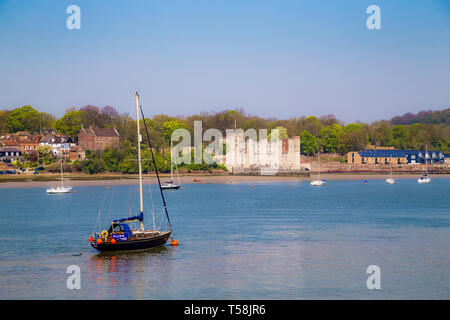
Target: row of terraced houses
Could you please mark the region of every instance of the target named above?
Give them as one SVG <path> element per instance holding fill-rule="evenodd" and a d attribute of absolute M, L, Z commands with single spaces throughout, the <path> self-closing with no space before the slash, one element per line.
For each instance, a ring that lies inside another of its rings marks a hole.
<path fill-rule="evenodd" d="M 119 147 L 119 142 L 120 136 L 116 129 L 103 129 L 92 127 L 87 129 L 82 128 L 79 134 L 77 144 L 71 138 L 60 135 L 53 131 L 43 135 L 37 134 L 33 134 L 23 131 L 15 133 L 5 134 L 0 136 L 0 162 L 10 163 L 17 161 L 22 161 L 25 154 L 38 154 L 38 146 L 51 146 L 54 157 L 64 157 L 65 159 L 76 160 L 85 159 L 85 150 L 97 151 L 101 151 L 108 147 Z"/>
<path fill-rule="evenodd" d="M 358 151 L 352 151 L 347 154 L 347 163 L 352 164 L 426 164 L 424 163 L 433 164 L 441 164 L 448 163 L 450 159 L 450 155 L 437 150 L 400 150 L 387 148 L 385 149 L 369 149 L 357 152 Z"/>

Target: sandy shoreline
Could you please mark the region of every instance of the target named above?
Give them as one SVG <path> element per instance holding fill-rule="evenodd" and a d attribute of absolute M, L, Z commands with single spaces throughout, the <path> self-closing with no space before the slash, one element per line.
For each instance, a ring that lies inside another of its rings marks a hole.
<path fill-rule="evenodd" d="M 314 173 L 311 177 L 301 176 L 269 176 L 213 175 L 192 174 L 179 176 L 182 184 L 191 184 L 195 183 L 199 184 L 212 183 L 226 184 L 231 183 L 252 183 L 309 181 L 315 178 Z M 85 186 L 138 185 L 137 176 L 109 175 L 87 176 L 74 176 L 72 180 L 70 176 L 65 178 L 65 185 L 69 185 L 74 187 Z M 55 175 L 44 175 L 39 177 L 45 181 L 33 181 L 34 176 L 26 176 L 0 177 L 0 189 L 27 188 L 48 188 L 58 184 L 59 177 Z M 325 174 L 321 175 L 321 179 L 332 180 L 371 180 L 386 179 L 387 174 L 381 174 L 355 173 L 353 174 Z M 400 179 L 417 179 L 421 174 L 406 174 L 395 174 L 393 178 Z M 442 178 L 450 178 L 450 174 L 430 174 L 431 179 Z M 156 176 L 147 177 L 144 182 L 156 183 Z M 161 180 L 164 181 L 169 179 L 168 175 L 162 175 Z"/>

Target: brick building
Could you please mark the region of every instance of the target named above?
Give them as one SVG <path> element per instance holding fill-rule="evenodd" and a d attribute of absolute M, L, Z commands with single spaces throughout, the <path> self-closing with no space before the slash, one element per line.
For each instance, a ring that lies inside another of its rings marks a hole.
<path fill-rule="evenodd" d="M 432 151 L 410 150 L 386 150 L 378 149 L 378 150 L 352 151 L 347 154 L 347 163 L 352 164 L 425 164 L 425 160 L 430 164 L 440 164 L 444 163 L 445 158 L 443 153 L 439 151 Z"/>
<path fill-rule="evenodd" d="M 22 132 L 17 132 L 15 135 L 15 139 L 19 145 L 19 149 L 20 149 L 22 153 L 29 153 L 29 154 L 38 152 L 37 149 L 38 148 L 41 137 L 37 135 L 33 135 L 25 131 L 20 131 Z"/>
<path fill-rule="evenodd" d="M 103 151 L 105 148 L 110 147 L 118 148 L 119 144 L 120 136 L 116 129 L 112 128 L 108 129 L 90 127 L 89 129 L 82 128 L 78 136 L 78 146 L 86 150 L 97 151 Z"/>

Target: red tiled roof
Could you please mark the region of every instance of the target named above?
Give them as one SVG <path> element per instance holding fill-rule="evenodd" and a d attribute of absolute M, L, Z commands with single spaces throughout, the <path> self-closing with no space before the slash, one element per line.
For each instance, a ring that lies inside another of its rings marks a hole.
<path fill-rule="evenodd" d="M 0 139 L 0 144 L 4 146 L 18 146 L 19 144 L 14 140 L 5 140 L 1 141 Z"/>
<path fill-rule="evenodd" d="M 82 129 L 85 134 L 90 135 L 106 137 L 119 137 L 119 135 L 117 131 L 115 129 L 111 128 L 91 128 L 87 129 Z"/>

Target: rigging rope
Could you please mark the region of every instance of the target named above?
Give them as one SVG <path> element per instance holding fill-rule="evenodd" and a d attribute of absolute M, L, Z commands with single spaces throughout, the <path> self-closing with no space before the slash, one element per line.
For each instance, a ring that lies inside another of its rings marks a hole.
<path fill-rule="evenodd" d="M 162 200 L 163 201 L 164 209 L 169 225 L 170 231 L 172 232 L 172 227 L 168 213 L 166 204 L 162 188 L 161 189 L 161 184 L 157 167 L 154 154 L 153 151 L 149 135 L 145 120 L 145 115 L 144 117 L 142 106 L 140 106 L 140 110 L 142 115 L 145 130 L 147 138 L 149 144 L 149 148 L 151 152 L 152 158 L 159 187 Z M 173 233 L 172 233 L 171 234 L 171 238 L 173 237 Z"/>

